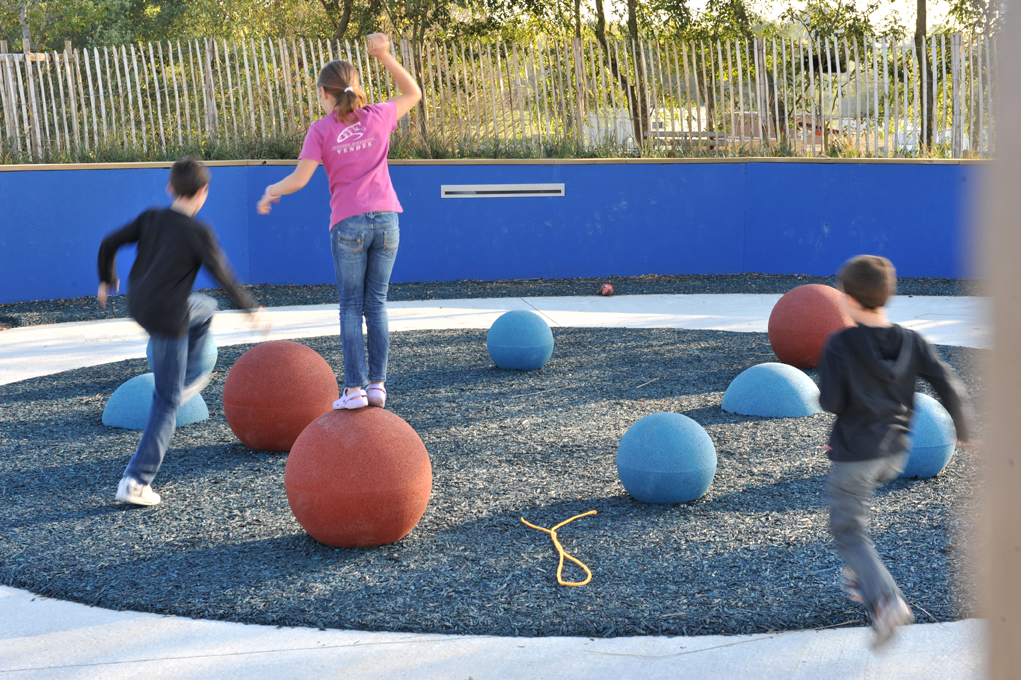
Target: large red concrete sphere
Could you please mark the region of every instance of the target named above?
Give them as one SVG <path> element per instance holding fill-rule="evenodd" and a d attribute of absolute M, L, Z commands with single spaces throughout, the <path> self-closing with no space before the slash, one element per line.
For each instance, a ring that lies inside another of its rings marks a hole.
<path fill-rule="evenodd" d="M 283 452 L 289 451 L 297 438 L 307 425 L 327 411 L 332 410 L 332 403 L 340 397 L 337 380 L 330 365 L 316 352 L 307 346 L 291 341 L 273 341 L 257 345 L 241 356 L 230 370 L 224 385 L 223 396 L 224 413 L 229 427 L 241 441 L 252 449 Z"/>
<path fill-rule="evenodd" d="M 829 286 L 817 284 L 807 284 L 795 288 L 785 294 L 772 309 L 768 323 L 768 336 L 773 351 L 782 362 L 803 369 L 814 368 L 817 364 L 827 337 L 837 331 L 855 325 L 843 306 L 840 292 Z"/>
<path fill-rule="evenodd" d="M 332 411 L 318 418 L 303 431 L 292 448 L 285 468 L 285 484 L 288 501 L 295 518 L 308 534 L 321 543 L 337 547 L 369 547 L 392 543 L 406 536 L 423 516 L 431 493 L 432 481 L 431 463 L 424 444 L 412 427 L 399 417 L 381 408 L 367 407 L 362 409 Z"/>

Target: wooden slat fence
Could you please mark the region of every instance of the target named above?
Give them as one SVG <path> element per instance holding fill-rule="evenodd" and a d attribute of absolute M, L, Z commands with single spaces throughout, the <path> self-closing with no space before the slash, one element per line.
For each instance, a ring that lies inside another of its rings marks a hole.
<path fill-rule="evenodd" d="M 993 154 L 997 62 L 995 40 L 981 35 L 941 34 L 926 37 L 921 62 L 912 41 L 766 38 L 709 42 L 631 42 L 541 38 L 528 43 L 396 43 L 393 55 L 412 72 L 424 91 L 423 101 L 393 134 L 422 148 L 469 154 L 510 146 L 537 157 L 579 146 L 613 153 L 673 150 L 685 154 L 734 155 L 768 153 L 795 155 L 987 157 Z M 123 157 L 229 145 L 255 140 L 297 141 L 320 114 L 315 80 L 324 63 L 340 57 L 355 64 L 370 102 L 386 100 L 398 94 L 392 78 L 364 51 L 361 41 L 332 42 L 300 39 L 261 38 L 244 40 L 182 40 L 46 52 L 8 53 L 0 42 L 0 152 L 31 160 L 118 152 Z"/>

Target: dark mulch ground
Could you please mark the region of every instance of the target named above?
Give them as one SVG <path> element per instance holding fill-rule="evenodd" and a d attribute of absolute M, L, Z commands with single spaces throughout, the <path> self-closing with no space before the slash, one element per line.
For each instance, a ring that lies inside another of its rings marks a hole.
<path fill-rule="evenodd" d="M 810 283 L 835 285 L 834 277 L 787 275 L 734 274 L 730 275 L 696 275 L 555 279 L 487 281 L 465 281 L 391 284 L 388 299 L 392 301 L 531 296 L 572 296 L 597 294 L 602 283 L 609 282 L 617 295 L 655 294 L 764 293 L 782 294 L 799 285 Z M 0 304 L 0 330 L 18 326 L 127 317 L 126 299 L 120 295 L 110 298 L 107 309 L 101 309 L 96 298 L 92 297 Z M 259 303 L 267 307 L 316 304 L 334 304 L 338 301 L 334 284 L 300 286 L 296 285 L 282 286 L 265 284 L 245 286 Z M 901 295 L 975 295 L 980 293 L 981 282 L 962 279 L 906 278 L 898 280 Z M 234 305 L 219 288 L 202 291 L 220 300 L 220 309 L 232 309 Z"/>
<path fill-rule="evenodd" d="M 741 370 L 773 358 L 766 335 L 702 331 L 555 328 L 556 350 L 546 369 L 523 374 L 494 368 L 485 351 L 485 331 L 408 332 L 393 335 L 390 407 L 420 433 L 432 458 L 434 493 L 420 525 L 400 543 L 375 549 L 339 550 L 320 545 L 303 533 L 288 510 L 283 483 L 286 455 L 249 451 L 229 432 L 222 414 L 221 394 L 225 373 L 245 348 L 222 347 L 216 378 L 206 393 L 212 419 L 178 431 L 156 485 L 165 503 L 149 509 L 113 504 L 115 486 L 140 434 L 105 428 L 100 421 L 105 400 L 121 382 L 148 369 L 139 359 L 0 386 L 0 582 L 46 595 L 107 607 L 259 623 L 423 632 L 512 635 L 586 635 L 750 633 L 863 621 L 865 614 L 838 590 L 839 563 L 827 535 L 823 451 L 832 416 L 773 420 L 731 415 L 719 409 L 723 390 Z M 891 482 L 876 496 L 874 529 L 879 549 L 921 620 L 950 620 L 972 615 L 971 586 L 954 576 L 965 560 L 955 543 L 964 535 L 964 514 L 974 505 L 979 463 L 970 453 L 959 451 L 944 474 L 932 480 Z M 620 437 L 639 417 L 659 411 L 683 412 L 704 425 L 717 447 L 720 466 L 705 498 L 687 505 L 642 505 L 626 495 L 616 476 L 615 453 Z M 523 527 L 520 517 L 546 527 L 593 508 L 599 512 L 560 530 L 564 546 L 593 569 L 592 584 L 576 589 L 555 584 L 556 553 L 547 534 Z M 979 391 L 975 349 L 940 348 L 974 393 Z M 305 341 L 339 369 L 342 365 L 336 337 Z"/>

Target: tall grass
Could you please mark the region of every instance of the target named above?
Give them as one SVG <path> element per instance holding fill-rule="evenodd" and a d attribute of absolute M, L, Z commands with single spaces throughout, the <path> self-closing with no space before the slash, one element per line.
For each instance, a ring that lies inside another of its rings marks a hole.
<path fill-rule="evenodd" d="M 456 140 L 433 138 L 427 141 L 418 136 L 395 133 L 391 139 L 389 159 L 486 159 L 707 158 L 806 157 L 784 142 L 767 146 L 733 145 L 724 150 L 714 151 L 702 145 L 679 142 L 674 145 L 639 146 L 608 141 L 583 144 L 574 136 L 548 137 L 509 141 L 463 138 Z M 19 153 L 6 144 L 0 144 L 0 165 L 34 163 L 77 163 L 171 162 L 186 155 L 209 161 L 254 160 L 292 160 L 298 157 L 304 139 L 300 134 L 265 138 L 244 138 L 220 143 L 168 144 L 166 148 L 129 149 L 118 143 L 62 151 L 55 146 L 44 147 L 41 158 L 31 159 L 26 151 Z M 817 157 L 860 159 L 876 157 L 853 147 L 831 142 L 825 154 L 819 153 Z M 901 154 L 897 157 L 920 158 L 951 158 L 949 146 L 938 146 L 926 152 Z"/>

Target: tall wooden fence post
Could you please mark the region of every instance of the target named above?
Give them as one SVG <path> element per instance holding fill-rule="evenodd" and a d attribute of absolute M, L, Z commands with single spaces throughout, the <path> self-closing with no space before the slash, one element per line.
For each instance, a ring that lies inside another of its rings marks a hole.
<path fill-rule="evenodd" d="M 213 39 L 207 37 L 204 41 L 205 45 L 203 81 L 203 85 L 207 104 L 205 114 L 206 128 L 209 142 L 214 145 L 218 143 L 218 110 L 215 98 L 215 88 L 212 69 L 214 44 Z M 272 83 L 267 83 L 268 88 L 272 87 Z"/>
<path fill-rule="evenodd" d="M 580 148 L 584 148 L 586 143 L 585 134 L 585 117 L 587 98 L 587 91 L 580 37 L 573 37 L 572 41 L 573 63 L 575 79 L 575 128 L 577 140 Z"/>
<path fill-rule="evenodd" d="M 80 149 L 81 142 L 77 102 L 75 93 L 74 80 L 72 77 L 72 68 L 71 64 L 74 58 L 74 54 L 71 41 L 65 41 L 65 46 L 63 55 L 64 59 L 65 76 L 68 87 L 68 101 L 70 101 L 71 109 L 72 128 L 75 141 L 75 150 Z"/>
<path fill-rule="evenodd" d="M 31 130 L 34 155 L 38 157 L 42 157 L 42 141 L 39 108 L 35 83 L 31 44 L 30 40 L 23 40 L 23 50 L 25 65 L 25 84 L 28 90 L 29 108 L 31 119 Z"/>
<path fill-rule="evenodd" d="M 10 67 L 12 56 L 8 52 L 7 41 L 3 40 L 0 44 L 0 94 L 3 106 L 5 122 L 7 144 L 16 152 L 21 152 L 20 137 L 18 131 L 18 120 L 13 75 L 13 71 Z"/>

